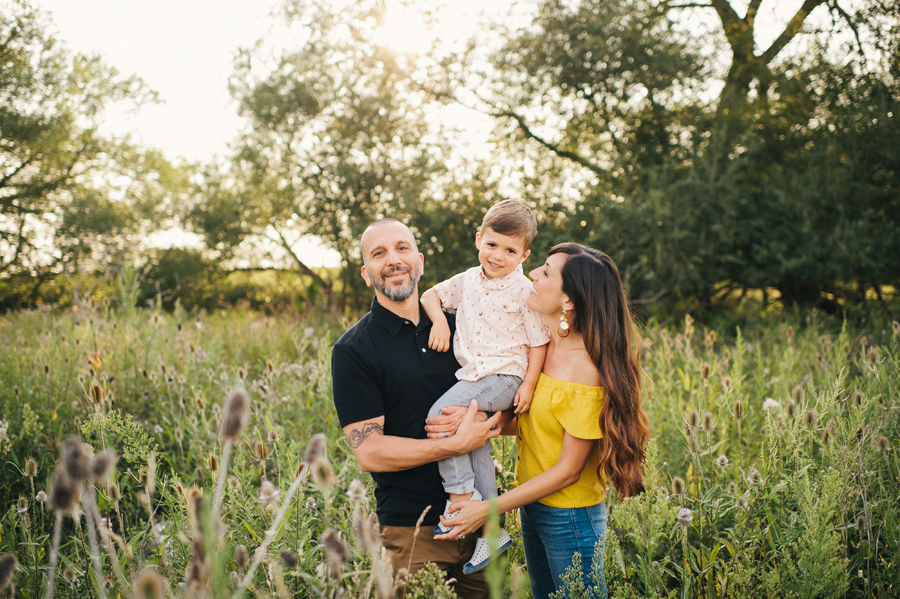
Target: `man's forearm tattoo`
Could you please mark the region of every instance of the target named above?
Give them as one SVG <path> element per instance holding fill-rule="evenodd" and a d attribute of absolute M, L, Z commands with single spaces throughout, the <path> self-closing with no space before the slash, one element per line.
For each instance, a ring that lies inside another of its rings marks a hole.
<path fill-rule="evenodd" d="M 376 423 L 367 423 L 363 425 L 362 430 L 354 428 L 350 430 L 347 436 L 350 445 L 353 450 L 360 447 L 367 437 L 373 434 L 383 434 L 383 426 Z"/>

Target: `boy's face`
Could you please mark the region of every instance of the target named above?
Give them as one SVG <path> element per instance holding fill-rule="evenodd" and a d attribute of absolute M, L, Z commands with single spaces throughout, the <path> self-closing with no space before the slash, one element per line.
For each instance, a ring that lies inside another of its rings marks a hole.
<path fill-rule="evenodd" d="M 483 233 L 476 233 L 476 247 L 479 251 L 479 261 L 486 276 L 491 279 L 501 277 L 509 274 L 529 256 L 530 250 L 525 250 L 525 239 L 520 236 L 510 236 L 499 234 L 487 226 Z"/>

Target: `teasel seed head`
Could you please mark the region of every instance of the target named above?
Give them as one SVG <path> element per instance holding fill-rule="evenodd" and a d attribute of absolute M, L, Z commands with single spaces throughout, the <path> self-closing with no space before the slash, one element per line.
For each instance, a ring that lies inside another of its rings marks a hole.
<path fill-rule="evenodd" d="M 875 442 L 877 451 L 880 452 L 885 452 L 890 451 L 891 447 L 890 442 L 886 436 L 880 435 L 882 436 L 877 437 Z"/>
<path fill-rule="evenodd" d="M 804 398 L 805 394 L 805 389 L 799 385 L 794 385 L 792 392 L 792 400 L 797 403 L 801 403 Z"/>
<path fill-rule="evenodd" d="M 826 426 L 823 430 L 822 435 L 821 433 L 820 441 L 822 445 L 826 445 L 830 439 L 831 434 L 832 430 L 830 426 Z"/>
<path fill-rule="evenodd" d="M 310 469 L 313 480 L 322 492 L 327 493 L 337 485 L 337 478 L 329 461 L 323 458 L 313 463 Z"/>
<path fill-rule="evenodd" d="M 246 378 L 246 373 L 243 367 L 239 367 L 237 373 L 238 378 L 242 380 Z"/>
<path fill-rule="evenodd" d="M 278 430 L 276 429 L 270 429 L 268 433 L 268 440 L 269 442 L 274 444 L 278 442 L 280 436 Z"/>
<path fill-rule="evenodd" d="M 372 527 L 371 522 L 368 518 L 364 518 L 361 514 L 357 514 L 354 518 L 355 529 L 358 537 L 364 550 L 371 555 L 379 550 L 375 531 Z"/>
<path fill-rule="evenodd" d="M 701 423 L 702 428 L 706 431 L 711 431 L 714 427 L 714 422 L 712 414 L 708 411 L 705 411 L 702 418 Z"/>
<path fill-rule="evenodd" d="M 322 535 L 322 542 L 325 547 L 332 577 L 335 581 L 339 579 L 344 566 L 348 563 L 350 556 L 349 550 L 338 534 L 334 530 L 329 528 Z"/>
<path fill-rule="evenodd" d="M 63 466 L 59 466 L 56 470 L 50 486 L 49 500 L 52 508 L 69 514 L 75 506 L 80 496 L 80 487 L 79 482 L 72 479 L 66 472 Z"/>
<path fill-rule="evenodd" d="M 751 466 L 748 475 L 747 479 L 751 486 L 755 487 L 760 485 L 762 481 L 762 477 L 760 473 L 755 466 Z"/>
<path fill-rule="evenodd" d="M 134 593 L 135 599 L 164 599 L 165 595 L 165 587 L 162 578 L 156 570 L 151 566 L 146 566 L 138 575 L 134 583 Z"/>
<path fill-rule="evenodd" d="M 726 390 L 730 389 L 733 385 L 733 381 L 731 377 L 729 376 L 725 376 L 722 380 L 722 385 L 725 390 Z"/>
<path fill-rule="evenodd" d="M 704 363 L 702 366 L 701 371 L 701 377 L 704 381 L 705 380 L 709 379 L 711 372 L 711 368 L 709 364 Z"/>
<path fill-rule="evenodd" d="M 165 363 L 160 363 L 159 368 L 162 374 L 165 375 L 167 374 L 167 367 Z"/>
<path fill-rule="evenodd" d="M 862 402 L 863 396 L 862 392 L 858 390 L 855 390 L 851 397 L 851 402 L 852 406 L 856 408 L 860 407 Z"/>
<path fill-rule="evenodd" d="M 18 398 L 20 395 L 20 389 L 17 384 L 13 388 L 13 392 L 15 397 Z"/>
<path fill-rule="evenodd" d="M 110 501 L 114 504 L 118 503 L 121 499 L 121 492 L 119 486 L 114 482 L 110 482 L 107 487 L 107 495 Z"/>
<path fill-rule="evenodd" d="M 266 368 L 269 373 L 273 373 L 274 371 L 274 364 L 270 361 L 267 360 L 266 367 Z"/>
<path fill-rule="evenodd" d="M 870 366 L 876 366 L 879 361 L 879 355 L 877 349 L 874 347 L 870 347 L 867 353 L 867 360 Z"/>
<path fill-rule="evenodd" d="M 197 395 L 195 399 L 195 404 L 198 410 L 202 412 L 205 408 L 205 398 L 201 395 Z"/>
<path fill-rule="evenodd" d="M 688 415 L 687 421 L 691 428 L 692 429 L 697 429 L 700 425 L 700 415 L 696 409 L 692 409 Z"/>
<path fill-rule="evenodd" d="M 693 436 L 693 431 L 689 423 L 690 422 L 684 421 L 683 424 L 683 434 L 687 437 L 689 438 Z"/>
<path fill-rule="evenodd" d="M 62 442 L 60 447 L 61 453 L 61 465 L 69 477 L 78 483 L 88 477 L 90 469 L 90 460 L 79 437 L 70 437 Z"/>
<path fill-rule="evenodd" d="M 219 467 L 218 459 L 216 455 L 212 453 L 208 455 L 207 462 L 208 469 L 212 472 L 216 472 Z"/>
<path fill-rule="evenodd" d="M 900 322 L 896 321 L 892 321 L 892 327 L 894 336 L 900 336 Z"/>
<path fill-rule="evenodd" d="M 90 389 L 89 396 L 90 400 L 93 405 L 99 405 L 103 402 L 105 394 L 102 386 L 98 383 L 92 383 Z"/>
<path fill-rule="evenodd" d="M 248 418 L 249 402 L 249 398 L 245 390 L 241 389 L 237 389 L 231 393 L 226 401 L 222 420 L 221 437 L 223 442 L 229 441 L 234 442 L 239 439 L 246 424 Z"/>
<path fill-rule="evenodd" d="M 11 583 L 18 565 L 18 561 L 14 555 L 10 553 L 2 553 L 0 556 L 0 591 L 5 590 Z"/>
<path fill-rule="evenodd" d="M 299 562 L 297 555 L 292 551 L 288 549 L 282 549 L 279 554 L 285 566 L 290 570 L 294 570 L 297 566 Z"/>
<path fill-rule="evenodd" d="M 91 480 L 104 483 L 110 471 L 117 462 L 117 457 L 114 451 L 107 449 L 95 456 L 91 462 Z"/>
<path fill-rule="evenodd" d="M 674 476 L 672 482 L 672 490 L 673 494 L 678 495 L 682 495 L 685 491 L 685 484 L 683 479 L 678 476 Z"/>
<path fill-rule="evenodd" d="M 262 440 L 257 440 L 254 449 L 257 459 L 263 461 L 268 459 L 270 455 L 269 450 L 266 444 Z"/>
<path fill-rule="evenodd" d="M 49 377 L 51 373 L 50 365 L 49 364 L 45 364 L 43 368 L 45 376 L 47 376 Z"/>
<path fill-rule="evenodd" d="M 248 552 L 245 546 L 241 545 L 238 545 L 235 550 L 234 558 L 238 568 L 242 569 L 246 567 L 249 561 Z"/>
<path fill-rule="evenodd" d="M 739 420 L 743 419 L 746 414 L 745 413 L 743 404 L 741 400 L 739 399 L 734 401 L 733 407 L 732 414 L 735 419 Z"/>
<path fill-rule="evenodd" d="M 26 461 L 26 466 L 25 468 L 26 476 L 30 478 L 34 478 L 37 474 L 38 468 L 36 461 L 32 458 L 28 458 Z"/>
<path fill-rule="evenodd" d="M 808 409 L 804 415 L 804 427 L 808 430 L 815 430 L 817 426 L 817 413 L 812 409 Z"/>
<path fill-rule="evenodd" d="M 788 418 L 793 419 L 796 417 L 798 409 L 797 403 L 793 400 L 789 400 L 785 407 L 785 412 Z"/>
<path fill-rule="evenodd" d="M 304 454 L 303 461 L 307 464 L 311 464 L 324 456 L 326 445 L 326 437 L 322 434 L 317 434 L 312 438 L 308 444 Z"/>

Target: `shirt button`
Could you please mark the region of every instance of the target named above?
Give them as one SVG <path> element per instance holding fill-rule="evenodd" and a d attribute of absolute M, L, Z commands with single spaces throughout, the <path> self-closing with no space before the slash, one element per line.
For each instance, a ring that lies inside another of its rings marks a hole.
<path fill-rule="evenodd" d="M 483 316 L 483 312 L 479 312 L 478 315 L 479 316 Z"/>
<path fill-rule="evenodd" d="M 421 350 L 423 354 L 424 353 L 426 352 L 426 348 L 422 348 Z"/>

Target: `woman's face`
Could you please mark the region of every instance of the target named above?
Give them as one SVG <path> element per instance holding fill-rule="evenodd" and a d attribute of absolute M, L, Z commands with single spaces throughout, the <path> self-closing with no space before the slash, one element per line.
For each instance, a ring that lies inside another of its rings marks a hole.
<path fill-rule="evenodd" d="M 563 303 L 569 299 L 562 291 L 562 283 L 561 270 L 569 255 L 558 253 L 548 257 L 545 264 L 528 273 L 534 282 L 534 293 L 527 298 L 526 305 L 540 314 L 547 315 L 559 314 L 563 308 Z"/>

